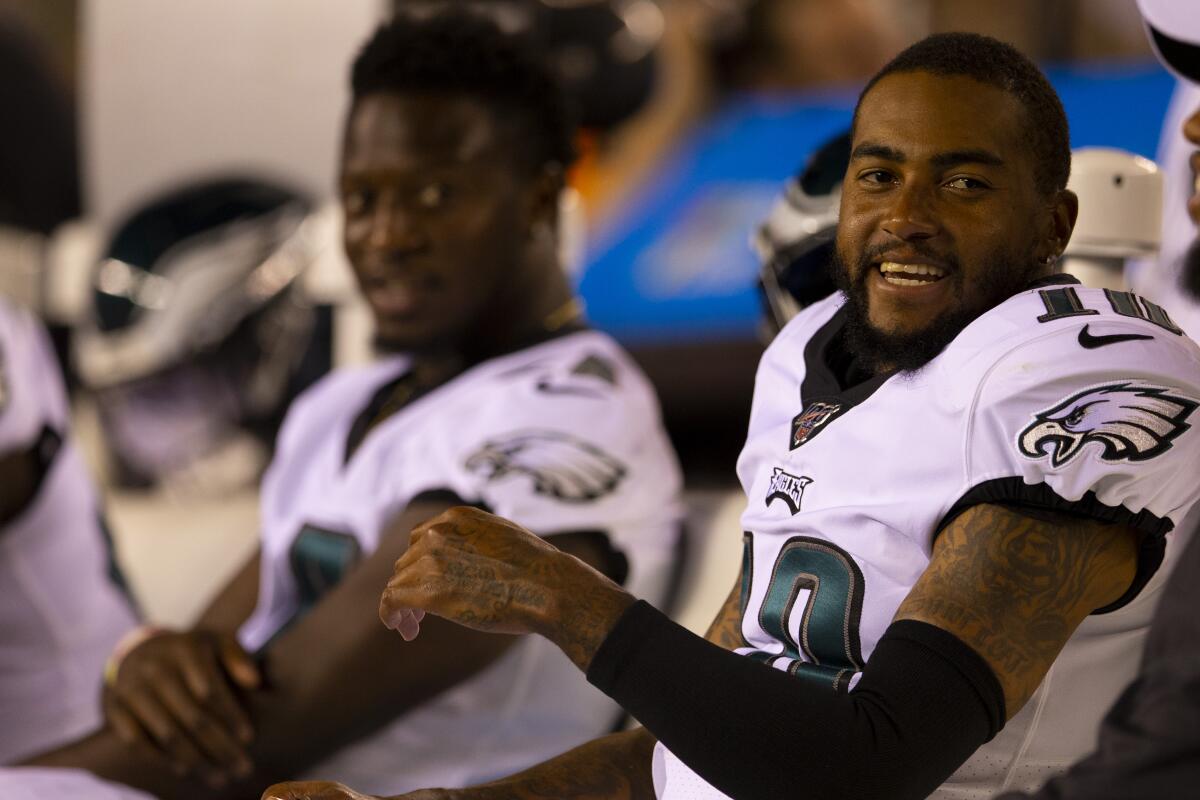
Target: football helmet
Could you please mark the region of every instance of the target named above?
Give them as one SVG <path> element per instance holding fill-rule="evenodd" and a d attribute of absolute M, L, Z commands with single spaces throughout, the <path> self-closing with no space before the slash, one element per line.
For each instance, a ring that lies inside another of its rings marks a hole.
<path fill-rule="evenodd" d="M 91 313 L 74 340 L 75 363 L 83 383 L 94 395 L 118 485 L 224 490 L 257 479 L 268 458 L 269 447 L 289 400 L 330 367 L 329 316 L 303 296 L 299 278 L 316 260 L 319 246 L 313 237 L 310 200 L 291 190 L 263 180 L 229 178 L 186 185 L 146 202 L 118 224 L 93 273 Z"/>
<path fill-rule="evenodd" d="M 1125 289 L 1124 267 L 1127 260 L 1153 257 L 1161 244 L 1163 178 L 1155 163 L 1148 159 L 1119 149 L 1092 147 L 1072 151 L 1072 167 L 1068 186 L 1080 199 L 1078 217 L 1071 237 L 1063 254 L 1062 269 L 1090 286 L 1121 290 Z"/>
<path fill-rule="evenodd" d="M 849 162 L 850 135 L 847 131 L 826 142 L 811 157 L 802 172 L 789 180 L 769 215 L 752 237 L 752 244 L 761 262 L 759 281 L 766 312 L 766 323 L 772 336 L 804 307 L 832 294 L 836 287 L 830 267 L 834 251 L 842 179 Z"/>

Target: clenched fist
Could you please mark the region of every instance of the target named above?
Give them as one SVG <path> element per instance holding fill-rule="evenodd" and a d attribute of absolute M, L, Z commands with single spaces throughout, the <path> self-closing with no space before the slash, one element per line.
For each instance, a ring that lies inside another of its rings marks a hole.
<path fill-rule="evenodd" d="M 417 636 L 421 619 L 426 611 L 476 630 L 510 634 L 537 633 L 553 641 L 584 671 L 599 645 L 634 598 L 581 560 L 561 551 L 516 524 L 474 508 L 456 507 L 413 529 L 408 550 L 396 563 L 380 603 L 380 619 L 409 641 Z"/>

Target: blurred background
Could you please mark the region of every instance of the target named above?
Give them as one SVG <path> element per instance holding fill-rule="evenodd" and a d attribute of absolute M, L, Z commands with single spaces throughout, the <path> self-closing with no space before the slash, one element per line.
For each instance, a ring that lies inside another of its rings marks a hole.
<path fill-rule="evenodd" d="M 379 20 L 450 0 L 0 0 L 0 292 L 36 309 L 50 325 L 74 394 L 79 429 L 105 491 L 120 556 L 145 607 L 155 621 L 184 624 L 252 547 L 256 536 L 256 483 L 285 403 L 326 369 L 370 359 L 370 329 L 341 253 L 339 215 L 333 203 L 336 159 L 352 54 Z M 659 390 L 667 423 L 702 515 L 720 506 L 733 526 L 737 515 L 725 502 L 736 487 L 733 465 L 745 431 L 754 370 L 762 348 L 758 264 L 748 242 L 782 188 L 817 146 L 846 127 L 861 83 L 902 48 L 933 31 L 970 30 L 1009 40 L 1044 66 L 1065 101 L 1075 147 L 1104 145 L 1153 158 L 1175 83 L 1152 59 L 1133 0 L 529 0 L 469 0 L 513 29 L 534 28 L 583 111 L 582 154 L 563 204 L 570 234 L 561 248 L 595 326 L 613 333 L 641 362 Z M 208 215 L 237 214 L 259 222 L 244 258 L 287 250 L 254 303 L 231 304 L 219 276 L 198 287 L 186 308 L 160 297 L 149 278 L 134 286 L 120 262 L 159 254 L 213 222 Z M 181 217 L 180 203 L 207 211 Z M 154 321 L 133 316 L 135 299 Z"/>

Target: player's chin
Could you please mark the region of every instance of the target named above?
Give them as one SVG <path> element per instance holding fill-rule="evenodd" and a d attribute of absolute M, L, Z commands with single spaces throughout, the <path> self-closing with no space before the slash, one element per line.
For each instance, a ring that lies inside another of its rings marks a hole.
<path fill-rule="evenodd" d="M 374 344 L 376 349 L 382 352 L 417 352 L 432 349 L 445 339 L 446 333 L 443 326 L 436 320 L 425 316 L 398 318 L 377 316 L 375 320 Z"/>
<path fill-rule="evenodd" d="M 928 328 L 934 321 L 954 312 L 956 303 L 953 294 L 940 287 L 921 287 L 915 291 L 871 291 L 869 307 L 870 326 L 884 335 L 912 336 Z"/>

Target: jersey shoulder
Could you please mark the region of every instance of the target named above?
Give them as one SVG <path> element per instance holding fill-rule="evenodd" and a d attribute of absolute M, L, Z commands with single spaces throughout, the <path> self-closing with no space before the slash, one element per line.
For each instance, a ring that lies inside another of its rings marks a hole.
<path fill-rule="evenodd" d="M 1158 533 L 1169 526 L 1159 520 L 1179 520 L 1196 498 L 1192 467 L 1200 458 L 1200 435 L 1193 430 L 1200 417 L 1200 348 L 1172 327 L 1168 318 L 1142 318 L 1154 316 L 1135 295 L 1071 286 L 1047 299 L 1040 290 L 1010 299 L 972 324 L 939 366 L 945 397 L 958 392 L 967 410 L 964 457 L 971 486 L 1001 477 L 1020 476 L 1020 489 L 1043 484 L 1071 503 L 1096 500 L 1108 508 L 1155 515 L 1148 528 Z"/>
<path fill-rule="evenodd" d="M 665 432 L 654 390 L 632 359 L 607 335 L 585 330 L 496 360 L 487 370 L 455 388 L 439 412 L 438 428 L 446 431 L 444 445 L 487 500 L 497 508 L 510 501 L 524 508 L 533 499 L 527 490 L 561 510 L 563 501 L 581 508 L 601 499 L 639 504 L 671 495 L 681 480 L 678 463 Z"/>
<path fill-rule="evenodd" d="M 67 401 L 58 361 L 42 323 L 29 311 L 0 298 L 0 438 L 7 444 L 11 436 L 24 437 L 30 433 L 29 426 L 45 422 L 61 430 L 67 426 Z"/>
<path fill-rule="evenodd" d="M 1087 383 L 1138 376 L 1143 379 L 1180 380 L 1192 384 L 1200 373 L 1200 348 L 1178 328 L 1162 308 L 1132 293 L 1089 288 L 1078 285 L 1057 285 L 1021 292 L 977 318 L 951 343 L 938 361 L 939 370 L 963 385 L 996 385 L 1009 376 L 1016 383 L 1077 380 Z"/>
<path fill-rule="evenodd" d="M 455 395 L 479 402 L 475 412 L 461 422 L 464 432 L 476 433 L 488 429 L 510 429 L 517 425 L 599 431 L 609 429 L 609 435 L 617 435 L 620 424 L 644 430 L 661 425 L 660 413 L 655 393 L 647 378 L 628 354 L 606 334 L 593 331 L 581 331 L 496 359 L 455 387 Z"/>

